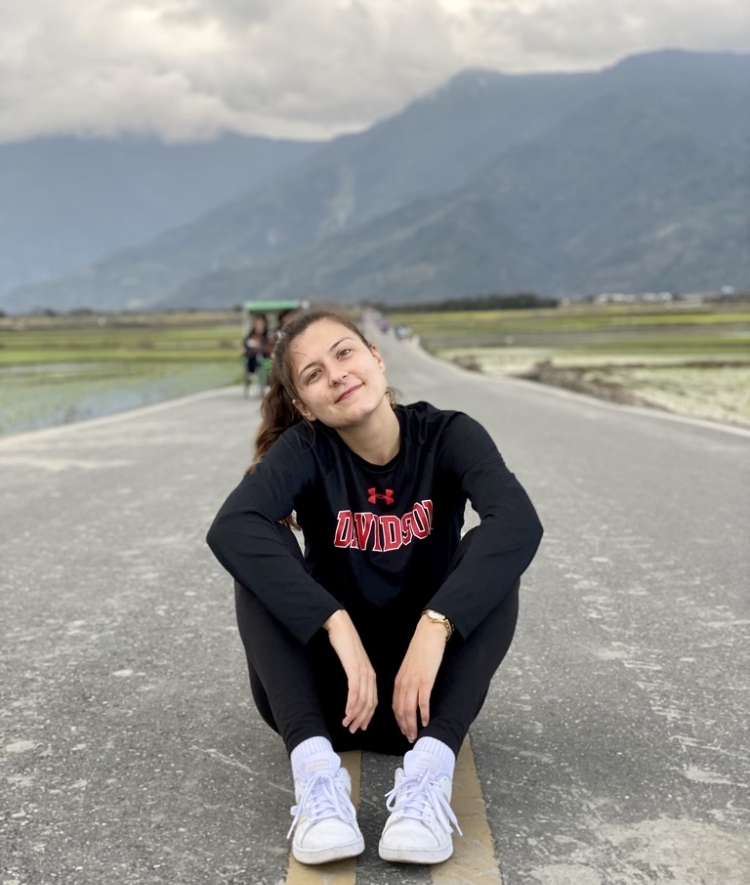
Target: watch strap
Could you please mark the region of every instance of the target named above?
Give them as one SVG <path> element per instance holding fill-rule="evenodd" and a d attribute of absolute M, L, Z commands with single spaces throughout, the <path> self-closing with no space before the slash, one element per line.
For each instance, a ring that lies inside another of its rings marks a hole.
<path fill-rule="evenodd" d="M 450 639 L 454 631 L 454 626 L 446 616 L 430 608 L 423 610 L 422 615 L 426 616 L 432 623 L 440 623 L 446 628 L 446 642 Z"/>

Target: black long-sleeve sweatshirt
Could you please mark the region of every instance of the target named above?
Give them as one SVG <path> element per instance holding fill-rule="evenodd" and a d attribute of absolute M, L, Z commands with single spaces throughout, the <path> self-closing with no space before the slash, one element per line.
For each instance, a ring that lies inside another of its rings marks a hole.
<path fill-rule="evenodd" d="M 363 598 L 376 606 L 411 597 L 417 612 L 428 606 L 446 615 L 465 638 L 499 602 L 529 565 L 541 541 L 542 527 L 530 500 L 482 426 L 464 413 L 439 410 L 425 402 L 395 407 L 401 430 L 399 453 L 384 466 L 370 464 L 351 451 L 334 431 L 317 422 L 312 427 L 302 422 L 284 432 L 257 466 L 228 497 L 209 530 L 207 541 L 217 558 L 236 580 L 251 590 L 300 641 L 306 643 L 337 608 L 354 609 Z M 467 498 L 482 520 L 463 559 L 447 577 L 449 565 L 459 543 Z M 305 565 L 295 558 L 279 532 L 278 523 L 293 511 L 305 537 Z"/>

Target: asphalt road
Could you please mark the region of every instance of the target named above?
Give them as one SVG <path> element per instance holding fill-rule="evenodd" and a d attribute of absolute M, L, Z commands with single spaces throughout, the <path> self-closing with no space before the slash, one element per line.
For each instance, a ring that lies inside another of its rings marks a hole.
<path fill-rule="evenodd" d="M 616 407 L 525 383 L 491 379 L 440 364 L 409 344 L 382 340 L 391 378 L 407 401 L 420 398 L 471 413 L 485 424 L 534 501 L 547 531 L 540 552 L 523 582 L 521 619 L 515 643 L 472 730 L 472 744 L 498 863 L 506 885 L 639 885 L 645 883 L 745 885 L 750 879 L 750 600 L 750 434 Z M 282 883 L 287 875 L 290 778 L 281 742 L 261 723 L 251 703 L 234 617 L 230 583 L 203 543 L 207 526 L 249 459 L 258 410 L 234 388 L 82 424 L 0 439 L 0 528 L 3 540 L 0 579 L 0 885 L 42 885 Z M 390 786 L 393 759 L 363 754 L 360 815 L 369 847 L 357 867 L 357 883 L 430 883 L 430 869 L 387 866 L 377 859 L 375 840 L 386 815 L 376 798 Z"/>

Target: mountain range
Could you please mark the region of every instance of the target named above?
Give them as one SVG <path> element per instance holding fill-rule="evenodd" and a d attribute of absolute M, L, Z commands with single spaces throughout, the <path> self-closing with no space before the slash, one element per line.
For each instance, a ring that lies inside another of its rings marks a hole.
<path fill-rule="evenodd" d="M 601 291 L 702 290 L 729 284 L 750 289 L 750 163 L 750 55 L 667 51 L 631 57 L 604 71 L 573 74 L 508 75 L 471 70 L 364 132 L 334 139 L 287 166 L 271 182 L 136 247 L 124 249 L 77 272 L 43 284 L 18 288 L 0 297 L 0 307 L 20 311 L 38 307 L 226 307 L 249 298 L 318 297 L 347 301 L 414 302 L 501 291 L 532 290 L 540 294 L 573 296 Z"/>
<path fill-rule="evenodd" d="M 146 241 L 167 230 L 184 223 L 248 191 L 267 185 L 277 174 L 307 157 L 320 144 L 226 135 L 208 142 L 164 144 L 154 139 L 92 139 L 53 137 L 0 145 L 0 293 L 22 284 L 47 280 L 86 265 L 118 249 Z"/>

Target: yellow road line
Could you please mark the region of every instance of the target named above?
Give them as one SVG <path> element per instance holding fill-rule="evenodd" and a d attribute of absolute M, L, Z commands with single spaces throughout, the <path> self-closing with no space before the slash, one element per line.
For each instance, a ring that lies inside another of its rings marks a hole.
<path fill-rule="evenodd" d="M 290 854 L 286 881 L 286 885 L 355 885 L 356 879 L 356 858 L 349 859 L 328 864 L 323 864 L 312 866 L 306 866 L 298 863 Z M 351 751 L 340 754 L 342 763 L 352 777 L 352 803 L 357 807 L 359 802 L 361 774 L 361 751 Z"/>
<path fill-rule="evenodd" d="M 464 835 L 454 835 L 454 856 L 446 862 L 431 868 L 432 885 L 461 885 L 465 883 L 473 885 L 502 885 L 502 878 L 494 850 L 492 837 L 486 815 L 486 809 L 469 737 L 467 736 L 457 759 L 451 805 L 457 817 Z"/>

